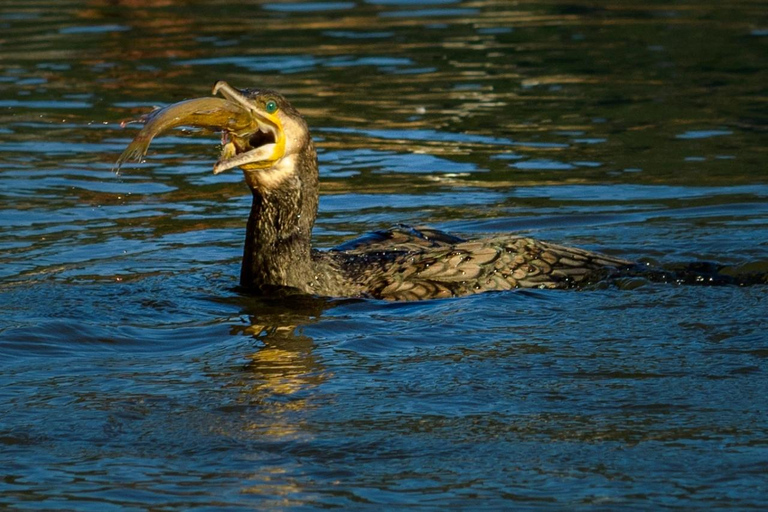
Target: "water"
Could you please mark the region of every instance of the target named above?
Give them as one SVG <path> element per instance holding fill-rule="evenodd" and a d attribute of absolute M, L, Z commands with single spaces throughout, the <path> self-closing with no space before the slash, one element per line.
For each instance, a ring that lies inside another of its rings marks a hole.
<path fill-rule="evenodd" d="M 147 164 L 115 177 L 109 170 L 137 128 L 118 124 L 155 106 L 206 95 L 215 81 L 281 90 L 306 114 L 320 150 L 323 195 L 314 242 L 324 248 L 394 223 L 427 224 L 465 235 L 513 231 L 659 265 L 706 260 L 750 271 L 768 268 L 768 188 L 765 174 L 768 13 L 762 1 L 544 2 L 361 0 L 336 2 L 56 1 L 9 0 L 0 7 L 0 422 L 0 508 L 99 510 L 203 510 L 415 507 L 480 509 L 760 509 L 768 507 L 768 335 L 765 287 L 610 286 L 581 291 L 523 291 L 408 304 L 316 298 L 258 299 L 235 292 L 249 194 L 237 171 L 213 177 L 216 136 L 180 130 L 153 143 Z"/>

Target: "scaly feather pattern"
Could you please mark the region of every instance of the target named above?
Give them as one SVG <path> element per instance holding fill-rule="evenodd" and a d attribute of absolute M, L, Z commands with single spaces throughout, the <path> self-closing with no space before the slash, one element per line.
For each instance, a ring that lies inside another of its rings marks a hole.
<path fill-rule="evenodd" d="M 347 276 L 373 297 L 394 300 L 417 300 L 427 298 L 449 297 L 498 290 L 509 290 L 515 288 L 565 288 L 584 284 L 605 275 L 608 270 L 632 266 L 633 262 L 575 248 L 566 247 L 520 236 L 502 236 L 468 241 L 436 230 L 401 226 L 392 230 L 375 232 L 362 239 L 343 245 L 329 253 Z"/>

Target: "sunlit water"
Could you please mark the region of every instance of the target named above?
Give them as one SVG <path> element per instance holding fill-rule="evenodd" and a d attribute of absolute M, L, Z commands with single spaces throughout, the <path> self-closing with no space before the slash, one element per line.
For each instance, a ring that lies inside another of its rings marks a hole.
<path fill-rule="evenodd" d="M 115 178 L 110 168 L 137 128 L 119 124 L 156 106 L 207 94 L 215 81 L 282 90 L 306 116 L 319 146 L 323 192 L 314 241 L 323 248 L 395 223 L 427 224 L 465 235 L 515 232 L 661 265 L 701 260 L 764 273 L 768 265 L 768 189 L 766 169 L 768 18 L 763 2 L 558 2 L 360 0 L 336 2 L 134 1 L 10 1 L 0 5 L 0 507 L 105 510 L 368 508 L 403 506 L 478 509 L 760 509 L 768 507 L 768 308 L 766 287 L 700 287 L 645 283 L 614 284 L 581 291 L 522 291 L 407 304 L 313 298 L 260 300 L 235 292 L 249 195 L 238 171 L 214 177 L 217 136 L 178 131 L 153 143 L 147 163 Z"/>

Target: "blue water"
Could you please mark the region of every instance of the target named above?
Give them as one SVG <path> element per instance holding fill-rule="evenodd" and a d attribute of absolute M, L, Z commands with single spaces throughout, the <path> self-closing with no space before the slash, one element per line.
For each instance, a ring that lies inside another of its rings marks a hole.
<path fill-rule="evenodd" d="M 683 2 L 657 7 L 616 0 L 601 6 L 582 1 L 516 4 L 479 0 L 307 2 L 287 3 L 67 0 L 48 4 L 11 1 L 0 6 L 4 42 L 0 49 L 0 442 L 0 508 L 27 510 L 305 510 L 319 508 L 517 510 L 679 510 L 768 508 L 768 287 L 687 286 L 626 279 L 580 291 L 523 290 L 415 303 L 300 297 L 276 299 L 251 297 L 235 290 L 250 199 L 239 172 L 212 175 L 219 137 L 196 130 L 180 130 L 154 141 L 146 163 L 114 177 L 111 167 L 138 127 L 119 125 L 157 106 L 207 94 L 219 78 L 237 86 L 278 88 L 306 115 L 320 152 L 322 193 L 314 243 L 325 248 L 395 223 L 425 224 L 467 236 L 514 232 L 662 266 L 707 260 L 737 272 L 768 272 L 768 215 L 763 102 L 768 50 L 758 3 Z"/>

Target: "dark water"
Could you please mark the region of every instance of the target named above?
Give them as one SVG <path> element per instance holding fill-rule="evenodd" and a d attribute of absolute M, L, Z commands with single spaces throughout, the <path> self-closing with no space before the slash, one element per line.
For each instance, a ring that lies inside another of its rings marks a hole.
<path fill-rule="evenodd" d="M 136 129 L 118 123 L 159 105 L 208 94 L 214 81 L 280 89 L 306 114 L 321 150 L 322 196 L 315 243 L 325 247 L 394 223 L 427 224 L 467 235 L 512 231 L 662 265 L 701 260 L 759 272 L 768 269 L 768 9 L 762 0 L 637 2 L 454 0 L 359 0 L 303 3 L 171 0 L 6 1 L 0 11 L 0 508 L 111 510 L 267 509 L 416 507 L 479 509 L 768 509 L 768 290 L 764 287 L 702 287 L 633 283 L 577 291 L 523 291 L 408 304 L 322 299 L 264 300 L 234 292 L 249 196 L 238 172 L 212 176 L 217 136 L 178 131 L 153 143 L 148 163 L 117 178 L 109 170 Z"/>

